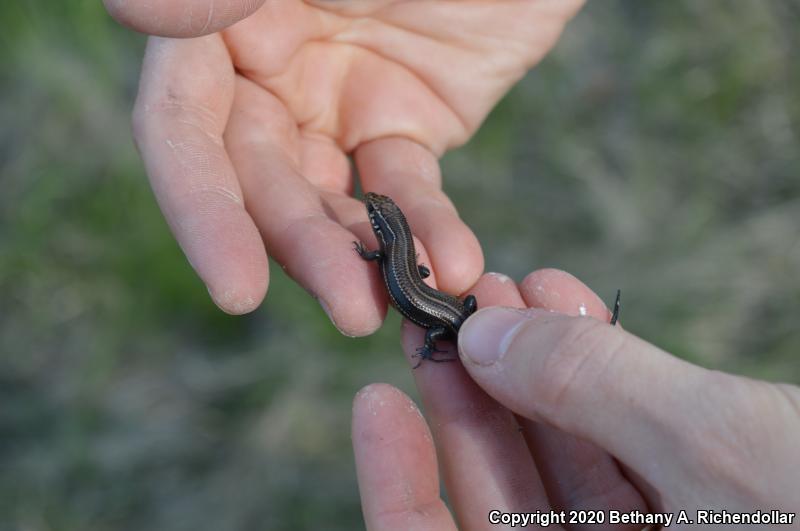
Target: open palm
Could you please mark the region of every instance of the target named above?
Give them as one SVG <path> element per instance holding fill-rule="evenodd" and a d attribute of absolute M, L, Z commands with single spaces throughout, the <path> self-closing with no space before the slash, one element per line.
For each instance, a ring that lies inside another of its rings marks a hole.
<path fill-rule="evenodd" d="M 353 156 L 363 189 L 389 194 L 400 204 L 429 256 L 440 288 L 458 294 L 474 283 L 484 267 L 478 243 L 442 191 L 437 156 L 469 139 L 492 107 L 515 82 L 550 49 L 582 0 L 483 1 L 287 0 L 263 3 L 250 1 L 176 0 L 158 6 L 106 0 L 107 7 L 119 20 L 142 31 L 163 36 L 149 40 L 134 118 L 135 136 L 160 205 L 178 241 L 219 306 L 232 313 L 248 312 L 260 303 L 268 285 L 267 252 L 321 303 L 341 331 L 352 335 L 367 334 L 379 326 L 386 305 L 375 270 L 352 253 L 352 239 L 371 240 L 362 204 L 352 198 L 353 174 L 348 156 Z"/>

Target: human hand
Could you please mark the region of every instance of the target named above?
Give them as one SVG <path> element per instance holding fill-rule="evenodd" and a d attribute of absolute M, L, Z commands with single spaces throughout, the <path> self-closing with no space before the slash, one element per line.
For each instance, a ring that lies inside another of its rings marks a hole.
<path fill-rule="evenodd" d="M 517 288 L 507 277 L 485 274 L 473 289 L 483 309 L 465 321 L 458 340 L 462 364 L 424 363 L 414 374 L 426 411 L 427 425 L 409 398 L 390 385 L 369 385 L 356 396 L 353 415 L 353 441 L 363 508 L 368 529 L 455 529 L 454 518 L 463 529 L 496 529 L 487 519 L 490 512 L 602 511 L 607 520 L 601 525 L 565 525 L 552 528 L 587 529 L 642 529 L 643 525 L 610 525 L 609 510 L 678 513 L 683 510 L 694 520 L 698 509 L 734 512 L 800 509 L 800 453 L 800 388 L 763 382 L 704 369 L 680 360 L 607 322 L 610 314 L 600 299 L 574 277 L 560 271 L 544 270 L 530 274 Z M 405 323 L 403 348 L 409 357 L 421 341 L 421 330 Z M 453 516 L 440 498 L 435 441 Z M 525 310 L 486 307 L 498 305 L 515 308 L 544 308 Z M 800 524 L 795 516 L 793 525 L 775 527 L 796 529 Z M 671 528 L 682 529 L 688 525 L 673 522 Z"/>
<path fill-rule="evenodd" d="M 484 267 L 479 244 L 442 191 L 438 157 L 447 149 L 467 141 L 502 94 L 552 47 L 568 19 L 578 10 L 583 0 L 498 1 L 489 3 L 372 1 L 330 1 L 178 0 L 155 2 L 104 0 L 109 12 L 123 23 L 145 33 L 190 39 L 152 37 L 148 43 L 134 115 L 134 134 L 161 209 L 186 256 L 208 288 L 213 300 L 228 313 L 248 313 L 260 303 L 268 286 L 267 252 L 321 303 L 337 327 L 348 335 L 364 335 L 379 327 L 386 309 L 386 299 L 376 270 L 353 253 L 351 241 L 373 241 L 362 204 L 352 198 L 353 178 L 348 158 L 352 154 L 363 188 L 391 195 L 403 209 L 429 253 L 442 290 L 459 294 L 473 284 Z"/>

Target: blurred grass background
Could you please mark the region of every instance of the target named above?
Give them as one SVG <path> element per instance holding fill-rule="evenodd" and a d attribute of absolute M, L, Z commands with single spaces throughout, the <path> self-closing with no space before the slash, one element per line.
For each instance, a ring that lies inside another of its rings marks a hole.
<path fill-rule="evenodd" d="M 47 2 L 0 2 L 0 506 L 0 529 L 40 530 L 237 529 L 352 529 L 362 527 L 349 440 L 350 400 L 359 387 L 386 380 L 415 395 L 411 379 L 398 349 L 398 318 L 392 313 L 379 334 L 363 339 L 340 338 L 316 304 L 274 268 L 268 301 L 252 315 L 231 318 L 216 309 L 174 243 L 151 195 L 129 134 L 129 111 L 135 90 L 144 39 L 113 24 L 97 1 Z M 443 159 L 447 189 L 485 246 L 487 269 L 509 273 L 517 279 L 542 266 L 572 271 L 610 301 L 617 286 L 623 288 L 623 319 L 628 330 L 701 365 L 769 379 L 800 383 L 800 235 L 800 4 L 795 0 L 723 0 L 655 2 L 607 0 L 590 3 L 572 24 L 554 52 L 507 96 L 471 143 Z"/>

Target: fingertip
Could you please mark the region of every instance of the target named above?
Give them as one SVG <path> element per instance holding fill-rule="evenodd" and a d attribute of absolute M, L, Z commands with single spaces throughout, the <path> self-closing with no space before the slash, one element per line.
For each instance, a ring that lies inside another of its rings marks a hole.
<path fill-rule="evenodd" d="M 222 6 L 215 0 L 178 0 L 171 2 L 133 2 L 125 0 L 102 0 L 109 15 L 122 25 L 135 31 L 150 35 L 178 38 L 197 37 L 214 33 L 250 15 L 262 6 L 265 0 L 242 0 L 229 2 Z"/>
<path fill-rule="evenodd" d="M 157 4 L 155 9 L 148 3 L 132 2 L 121 0 L 103 0 L 104 5 L 110 16 L 120 24 L 134 31 L 147 35 L 166 37 L 187 37 L 185 25 L 170 20 L 169 12 L 162 7 Z"/>
<path fill-rule="evenodd" d="M 434 202 L 427 206 L 425 201 L 409 211 L 409 218 L 413 220 L 417 238 L 424 242 L 434 268 L 439 289 L 451 294 L 462 294 L 478 281 L 484 269 L 484 258 L 480 244 L 476 236 L 454 211 Z"/>
<path fill-rule="evenodd" d="M 504 306 L 518 308 L 524 308 L 525 304 L 513 279 L 503 273 L 489 272 L 481 276 L 477 283 L 466 292 L 475 296 L 477 300 L 477 305 L 478 309 L 482 309 L 492 306 Z"/>
<path fill-rule="evenodd" d="M 403 409 L 419 412 L 412 400 L 404 393 L 395 387 L 387 383 L 371 383 L 361 388 L 354 397 L 353 404 L 353 412 L 354 418 L 363 416 L 374 417 L 378 416 L 382 411 L 388 407 L 404 406 Z"/>
<path fill-rule="evenodd" d="M 361 294 L 351 297 L 344 293 L 332 293 L 329 298 L 333 303 L 321 295 L 317 297 L 317 301 L 332 323 L 342 334 L 348 337 L 362 337 L 372 334 L 380 328 L 386 315 L 385 308 L 376 305 L 373 298 Z"/>
<path fill-rule="evenodd" d="M 223 311 L 231 315 L 241 315 L 249 313 L 253 311 L 260 305 L 264 298 L 266 293 L 266 282 L 262 287 L 254 286 L 242 286 L 230 287 L 226 289 L 215 290 L 208 286 L 207 287 L 210 296 L 216 305 Z"/>
<path fill-rule="evenodd" d="M 563 270 L 555 268 L 542 268 L 532 272 L 527 275 L 520 284 L 523 285 L 540 279 L 559 278 L 564 278 L 574 280 L 578 280 L 575 276 Z"/>
<path fill-rule="evenodd" d="M 254 311 L 263 301 L 267 292 L 269 281 L 268 262 L 262 246 L 262 256 L 257 256 L 252 259 L 253 263 L 248 267 L 232 259 L 229 269 L 221 276 L 207 282 L 206 284 L 210 297 L 219 308 L 230 315 L 242 315 Z"/>
<path fill-rule="evenodd" d="M 449 293 L 462 294 L 477 282 L 483 273 L 485 264 L 482 250 L 476 236 L 467 226 L 462 224 L 463 228 L 454 233 L 450 246 L 454 256 L 460 256 L 460 259 L 447 259 L 446 248 L 434 258 L 441 271 L 441 285 L 443 290 Z"/>
<path fill-rule="evenodd" d="M 206 205 L 206 212 L 199 216 L 189 209 L 185 210 L 179 230 L 175 231 L 182 248 L 197 273 L 204 282 L 213 301 L 223 311 L 232 315 L 246 314 L 257 308 L 265 297 L 269 282 L 269 265 L 266 252 L 257 229 L 245 211 L 237 206 L 223 203 L 224 207 L 216 209 Z"/>
<path fill-rule="evenodd" d="M 121 0 L 103 0 L 103 4 L 110 16 L 122 25 L 130 28 L 139 31 L 133 24 L 131 17 L 131 11 L 128 7 L 127 9 L 128 3 Z"/>
<path fill-rule="evenodd" d="M 366 462 L 371 461 L 373 467 L 393 467 L 397 465 L 390 462 L 376 464 L 375 460 L 387 456 L 383 453 L 388 450 L 398 455 L 406 456 L 410 453 L 423 457 L 435 459 L 435 454 L 431 455 L 432 438 L 425 419 L 414 401 L 401 390 L 387 383 L 370 383 L 356 393 L 353 401 L 351 434 L 357 459 Z M 393 451 L 387 447 L 386 443 L 397 446 L 397 450 Z M 387 434 L 398 434 L 387 442 Z"/>
<path fill-rule="evenodd" d="M 514 286 L 515 284 L 513 279 L 504 273 L 494 272 L 491 271 L 482 276 L 489 282 L 496 283 L 502 286 Z"/>
<path fill-rule="evenodd" d="M 520 293 L 528 306 L 546 309 L 567 315 L 576 316 L 590 316 L 602 320 L 610 319 L 611 314 L 602 299 L 580 280 L 568 272 L 552 268 L 545 268 L 533 272 L 527 275 L 520 284 Z"/>
<path fill-rule="evenodd" d="M 285 232 L 280 239 L 273 239 L 276 252 L 286 259 L 286 271 L 314 296 L 335 327 L 344 335 L 350 337 L 362 337 L 375 332 L 382 324 L 387 312 L 385 289 L 375 264 L 364 261 L 353 249 L 353 234 L 345 230 L 337 223 L 327 218 L 319 217 L 300 224 Z"/>
<path fill-rule="evenodd" d="M 354 428 L 357 422 L 367 414 L 371 416 L 378 415 L 373 405 L 377 403 L 380 404 L 380 397 L 385 392 L 385 388 L 389 384 L 377 383 L 371 383 L 358 390 L 353 399 L 352 409 Z"/>
<path fill-rule="evenodd" d="M 553 268 L 542 268 L 528 274 L 520 283 L 520 291 L 525 295 L 526 299 L 530 299 L 535 302 L 543 300 L 547 298 L 560 298 L 561 291 L 584 288 L 588 289 L 577 277 L 565 271 Z"/>

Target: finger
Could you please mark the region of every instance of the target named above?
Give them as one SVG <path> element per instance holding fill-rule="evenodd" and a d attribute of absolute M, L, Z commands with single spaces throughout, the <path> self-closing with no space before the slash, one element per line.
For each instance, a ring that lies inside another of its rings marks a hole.
<path fill-rule="evenodd" d="M 360 146 L 356 151 L 356 161 L 362 185 L 365 190 L 381 193 L 392 197 L 402 209 L 414 233 L 426 246 L 430 254 L 433 268 L 437 272 L 439 288 L 448 293 L 461 294 L 476 282 L 483 269 L 483 255 L 475 235 L 461 220 L 452 204 L 441 189 L 441 179 L 438 161 L 432 153 L 418 144 L 403 138 L 387 138 L 373 141 Z"/>
<path fill-rule="evenodd" d="M 512 309 L 490 308 L 474 314 L 462 327 L 459 339 L 462 359 L 471 376 L 493 397 L 522 416 L 543 421 L 604 448 L 651 484 L 678 492 L 681 486 L 660 484 L 666 476 L 701 480 L 695 476 L 704 464 L 698 461 L 697 445 L 705 447 L 731 431 L 731 427 L 717 425 L 723 402 L 721 397 L 731 378 L 689 364 L 618 328 L 589 317 L 571 317 L 534 309 L 522 312 Z M 660 474 L 653 465 L 667 459 L 674 467 L 670 474 Z"/>
<path fill-rule="evenodd" d="M 373 384 L 364 388 L 356 395 L 353 406 L 352 435 L 359 489 L 367 530 L 440 530 L 455 529 L 455 524 L 439 494 L 439 482 L 435 450 L 428 427 L 413 401 L 400 391 L 388 384 Z"/>
<path fill-rule="evenodd" d="M 623 512 L 636 510 L 644 512 L 648 510 L 647 504 L 638 490 L 626 477 L 613 457 L 597 445 L 546 424 L 519 417 L 523 432 L 545 483 L 550 500 L 558 507 L 568 510 L 617 510 Z M 520 285 L 520 292 L 527 306 L 534 307 L 571 315 L 588 315 L 602 321 L 610 320 L 610 313 L 603 303 L 588 287 L 568 273 L 554 269 L 545 269 L 529 274 Z M 592 524 L 574 529 L 640 529 L 635 525 L 624 526 L 600 525 Z"/>
<path fill-rule="evenodd" d="M 549 510 L 549 506 L 545 490 L 513 414 L 488 396 L 471 380 L 460 364 L 424 361 L 414 374 L 442 460 L 442 472 L 449 499 L 461 525 L 467 529 L 485 528 L 489 511 L 528 512 Z M 470 292 L 477 294 L 478 304 L 484 307 L 495 304 L 521 305 L 522 301 L 513 282 L 503 275 L 486 274 Z M 405 321 L 402 336 L 404 350 L 410 358 L 423 342 L 423 331 Z M 443 358 L 452 353 L 440 354 Z"/>
<path fill-rule="evenodd" d="M 579 316 L 590 316 L 604 322 L 610 322 L 611 312 L 602 299 L 578 279 L 569 273 L 556 269 L 542 269 L 529 274 L 520 284 L 519 288 L 527 307 L 542 308 L 566 315 Z"/>
<path fill-rule="evenodd" d="M 228 313 L 238 314 L 252 311 L 263 299 L 268 283 L 267 257 L 257 229 L 244 207 L 241 189 L 221 138 L 232 102 L 234 72 L 222 40 L 218 35 L 190 40 L 150 38 L 145 56 L 139 93 L 133 115 L 134 135 L 158 202 L 177 240 L 191 264 L 205 284 L 217 305 Z"/>
<path fill-rule="evenodd" d="M 122 0 L 103 0 L 105 7 L 116 20 L 127 27 L 146 34 L 168 37 L 193 37 L 207 35 L 218 31 L 250 15 L 263 5 L 264 0 L 176 0 L 157 2 Z"/>
<path fill-rule="evenodd" d="M 227 128 L 225 139 L 241 181 L 249 211 L 260 229 L 270 253 L 290 275 L 318 300 L 336 327 L 345 335 L 358 336 L 369 334 L 379 327 L 385 314 L 385 299 L 375 265 L 360 258 L 353 248 L 353 241 L 362 239 L 342 225 L 354 222 L 357 215 L 365 229 L 368 224 L 364 206 L 354 199 L 320 189 L 308 181 L 301 172 L 302 143 L 294 121 L 277 98 L 245 78 L 238 76 L 236 84 L 236 104 Z M 332 181 L 339 182 L 347 178 L 347 174 L 330 176 Z M 349 172 L 349 166 L 339 166 L 340 172 Z"/>
<path fill-rule="evenodd" d="M 301 133 L 299 158 L 300 164 L 300 173 L 312 184 L 319 189 L 336 193 L 345 196 L 353 196 L 353 181 L 350 169 L 350 163 L 347 157 L 331 138 L 311 133 Z"/>

